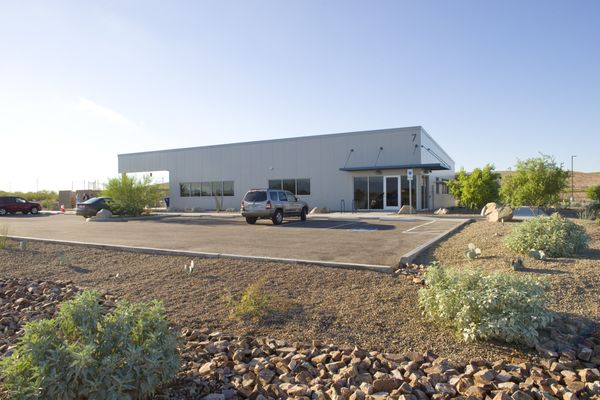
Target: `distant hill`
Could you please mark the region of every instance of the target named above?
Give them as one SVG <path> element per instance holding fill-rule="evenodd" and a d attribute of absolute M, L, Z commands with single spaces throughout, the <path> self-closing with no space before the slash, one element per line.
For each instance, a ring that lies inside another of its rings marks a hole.
<path fill-rule="evenodd" d="M 585 191 L 589 186 L 600 185 L 600 172 L 582 172 L 574 171 L 573 182 L 575 202 L 588 202 L 588 200 Z M 569 170 L 567 190 L 564 191 L 562 198 L 567 201 L 571 195 L 571 174 Z M 497 171 L 503 176 L 510 175 L 513 171 Z"/>

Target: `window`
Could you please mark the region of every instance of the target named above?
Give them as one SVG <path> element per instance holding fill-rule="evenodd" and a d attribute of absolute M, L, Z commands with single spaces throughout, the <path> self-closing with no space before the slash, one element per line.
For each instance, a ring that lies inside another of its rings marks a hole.
<path fill-rule="evenodd" d="M 190 195 L 190 184 L 188 183 L 180 183 L 180 196 L 183 197 L 189 197 Z"/>
<path fill-rule="evenodd" d="M 310 195 L 311 192 L 310 187 L 310 179 L 297 179 L 296 182 L 297 189 L 296 194 L 299 195 Z"/>
<path fill-rule="evenodd" d="M 295 195 L 311 195 L 310 179 L 306 178 L 302 179 L 289 179 L 273 179 L 268 181 L 268 185 L 269 189 L 280 190 L 286 190 Z"/>
<path fill-rule="evenodd" d="M 295 202 L 299 201 L 297 199 L 292 193 L 286 192 L 285 194 L 287 197 L 288 201 Z"/>
<path fill-rule="evenodd" d="M 354 177 L 354 209 L 368 209 L 368 195 L 367 197 L 368 189 L 368 177 Z"/>
<path fill-rule="evenodd" d="M 212 184 L 212 192 L 213 196 L 217 197 L 222 195 L 222 190 L 223 182 L 219 181 L 213 181 Z"/>
<path fill-rule="evenodd" d="M 294 193 L 296 192 L 295 183 L 295 179 L 283 179 L 282 182 L 282 189 L 285 190 L 290 191 L 288 192 Z"/>
<path fill-rule="evenodd" d="M 201 196 L 212 196 L 212 187 L 210 182 L 202 182 L 201 185 Z"/>
<path fill-rule="evenodd" d="M 199 183 L 191 183 L 190 186 L 190 192 L 192 197 L 197 197 L 201 196 L 201 184 Z"/>
<path fill-rule="evenodd" d="M 248 202 L 263 202 L 267 200 L 266 193 L 265 191 L 250 191 L 245 195 L 244 200 Z"/>
<path fill-rule="evenodd" d="M 287 201 L 287 197 L 285 193 L 286 192 L 278 192 L 279 194 L 279 201 Z"/>
<path fill-rule="evenodd" d="M 234 196 L 234 182 L 232 181 L 224 181 L 223 184 L 223 196 Z"/>
<path fill-rule="evenodd" d="M 278 201 L 278 195 L 277 193 L 279 192 L 270 192 L 270 200 L 273 201 Z"/>
<path fill-rule="evenodd" d="M 212 182 L 202 182 L 180 183 L 180 197 L 195 197 L 226 196 L 234 196 L 234 181 L 214 181 Z"/>
<path fill-rule="evenodd" d="M 383 209 L 383 194 L 384 196 L 383 187 L 383 176 L 369 176 L 369 209 Z"/>
<path fill-rule="evenodd" d="M 269 180 L 268 183 L 268 188 L 271 189 L 280 190 L 282 189 L 282 185 L 281 180 L 277 179 L 279 180 Z"/>

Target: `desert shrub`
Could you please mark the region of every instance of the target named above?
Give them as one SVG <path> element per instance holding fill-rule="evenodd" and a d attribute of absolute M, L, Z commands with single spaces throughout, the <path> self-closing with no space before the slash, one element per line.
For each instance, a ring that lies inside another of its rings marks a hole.
<path fill-rule="evenodd" d="M 486 164 L 483 169 L 475 168 L 469 175 L 462 168 L 454 179 L 448 183 L 449 190 L 453 197 L 458 200 L 460 205 L 473 209 L 481 209 L 486 203 L 499 201 L 499 185 L 500 174 L 494 172 L 495 167 L 490 164 Z"/>
<path fill-rule="evenodd" d="M 591 186 L 586 189 L 586 194 L 589 199 L 596 202 L 600 202 L 600 185 L 593 185 L 595 186 Z"/>
<path fill-rule="evenodd" d="M 522 161 L 517 161 L 516 168 L 514 172 L 503 177 L 500 192 L 501 196 L 506 203 L 513 207 L 527 206 L 540 207 L 544 207 L 560 203 L 560 194 L 567 184 L 568 171 L 563 170 L 562 165 L 557 164 L 553 157 L 545 155 L 536 158 L 532 158 Z"/>
<path fill-rule="evenodd" d="M 147 175 L 140 179 L 123 173 L 119 178 L 110 179 L 107 184 L 106 188 L 103 192 L 103 196 L 111 197 L 112 199 L 110 206 L 113 213 L 121 215 L 139 216 L 143 213 L 145 207 L 157 204 L 162 196 L 160 186 L 151 183 L 151 177 Z"/>
<path fill-rule="evenodd" d="M 14 353 L 0 362 L 0 374 L 11 397 L 15 399 L 142 399 L 153 393 L 158 387 L 172 380 L 179 368 L 180 362 L 176 347 L 176 335 L 168 329 L 164 308 L 158 303 L 120 303 L 111 313 L 105 314 L 99 304 L 99 294 L 92 291 L 84 291 L 70 301 L 63 303 L 56 318 L 36 321 L 28 323 Z"/>
<path fill-rule="evenodd" d="M 561 217 L 557 212 L 548 217 L 542 216 L 528 219 L 517 225 L 513 229 L 511 233 L 506 236 L 505 243 L 510 249 L 521 253 L 525 253 L 532 249 L 537 250 L 542 250 L 548 257 L 559 257 L 572 255 L 577 253 L 586 248 L 590 238 L 586 233 L 583 227 L 565 218 Z"/>
<path fill-rule="evenodd" d="M 271 298 L 263 289 L 263 285 L 259 282 L 251 285 L 246 288 L 238 302 L 232 299 L 230 300 L 231 310 L 231 316 L 235 318 L 250 318 L 259 319 L 265 316 L 269 310 Z"/>
<path fill-rule="evenodd" d="M 425 287 L 419 291 L 419 303 L 428 318 L 452 326 L 461 337 L 466 341 L 497 339 L 508 342 L 535 345 L 538 340 L 538 330 L 548 325 L 553 319 L 552 313 L 545 308 L 547 285 L 531 278 L 505 273 L 487 274 L 475 269 L 460 270 L 443 268 L 434 264 L 425 273 Z"/>

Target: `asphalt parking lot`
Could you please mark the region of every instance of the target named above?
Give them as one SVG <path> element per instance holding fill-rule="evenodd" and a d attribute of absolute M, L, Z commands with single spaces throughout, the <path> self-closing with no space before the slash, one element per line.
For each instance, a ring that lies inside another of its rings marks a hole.
<path fill-rule="evenodd" d="M 260 220 L 254 225 L 248 225 L 242 217 L 226 218 L 203 216 L 171 216 L 158 219 L 99 222 L 85 222 L 83 218 L 72 215 L 41 214 L 37 216 L 27 215 L 13 215 L 0 218 L 0 225 L 8 226 L 10 236 L 14 236 L 120 245 L 150 247 L 167 249 L 268 257 L 393 266 L 397 265 L 401 256 L 462 222 L 455 219 L 427 219 L 405 218 L 401 220 L 362 219 L 348 220 L 309 219 L 304 222 L 294 219 L 286 220 L 281 226 L 273 226 L 269 220 Z"/>

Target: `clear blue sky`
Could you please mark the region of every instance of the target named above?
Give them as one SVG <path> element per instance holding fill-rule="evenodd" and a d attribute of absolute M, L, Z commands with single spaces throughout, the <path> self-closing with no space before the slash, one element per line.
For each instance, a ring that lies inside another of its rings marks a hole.
<path fill-rule="evenodd" d="M 575 170 L 600 171 L 600 1 L 218 1 L 0 1 L 0 189 L 23 190 L 77 188 L 86 180 L 105 179 L 117 173 L 117 153 L 383 128 L 421 125 L 467 170 L 493 162 L 498 169 L 506 169 L 521 159 L 548 153 L 570 168 L 570 156 L 576 154 Z"/>

